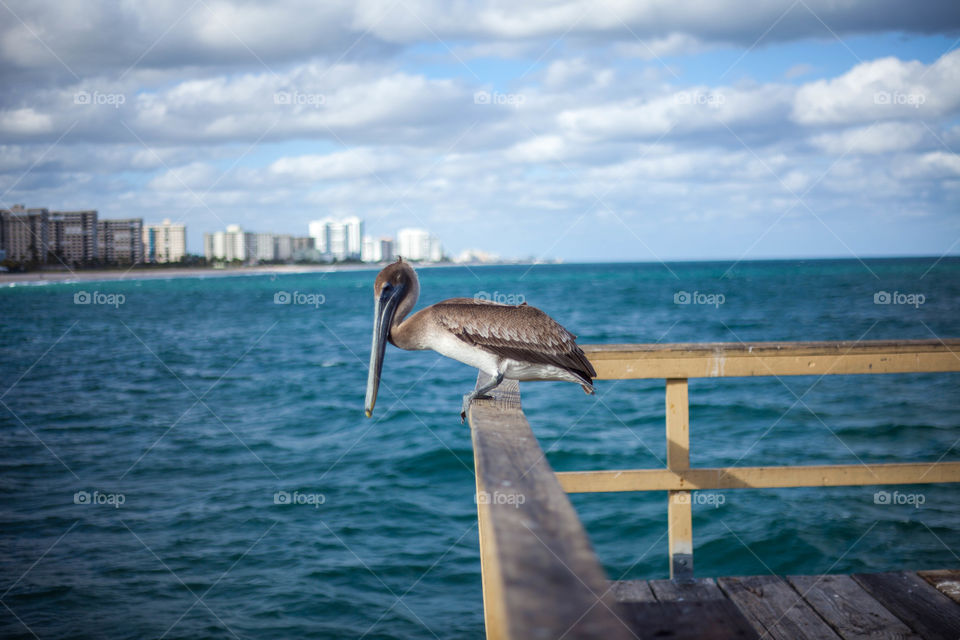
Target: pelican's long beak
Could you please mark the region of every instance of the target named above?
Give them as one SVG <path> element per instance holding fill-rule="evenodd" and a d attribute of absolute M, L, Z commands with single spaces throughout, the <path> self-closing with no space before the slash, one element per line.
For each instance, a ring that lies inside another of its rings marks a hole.
<path fill-rule="evenodd" d="M 377 396 L 386 345 L 396 311 L 406 287 L 402 286 L 394 286 L 388 283 L 383 289 L 380 296 L 376 299 L 374 313 L 374 324 L 365 405 L 365 417 L 371 417 Z"/>

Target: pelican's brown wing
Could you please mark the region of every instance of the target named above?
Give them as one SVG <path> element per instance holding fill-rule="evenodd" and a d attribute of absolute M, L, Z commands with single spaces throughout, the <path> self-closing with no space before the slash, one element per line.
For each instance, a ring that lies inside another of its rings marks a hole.
<path fill-rule="evenodd" d="M 507 305 L 468 298 L 453 298 L 433 305 L 435 319 L 445 329 L 468 344 L 477 346 L 498 356 L 518 361 L 557 366 L 574 374 L 590 385 L 597 373 L 576 342 L 576 337 L 542 311 L 529 305 Z"/>

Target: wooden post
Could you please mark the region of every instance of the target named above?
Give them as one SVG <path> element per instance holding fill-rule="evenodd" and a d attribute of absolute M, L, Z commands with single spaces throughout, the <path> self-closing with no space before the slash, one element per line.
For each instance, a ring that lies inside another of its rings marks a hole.
<path fill-rule="evenodd" d="M 689 425 L 688 380 L 684 378 L 671 378 L 666 380 L 666 434 L 667 468 L 672 472 L 681 473 L 690 469 L 689 450 Z M 671 578 L 684 580 L 693 578 L 692 514 L 691 491 L 668 491 L 668 521 L 670 572 Z"/>

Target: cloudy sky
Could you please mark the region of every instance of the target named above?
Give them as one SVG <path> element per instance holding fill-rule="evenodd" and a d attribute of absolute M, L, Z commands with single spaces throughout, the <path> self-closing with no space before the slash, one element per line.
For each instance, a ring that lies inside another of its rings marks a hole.
<path fill-rule="evenodd" d="M 474 246 L 506 256 L 560 257 L 569 260 L 626 260 L 960 254 L 960 10 L 954 0 L 913 3 L 871 0 L 802 0 L 778 2 L 539 2 L 408 0 L 278 3 L 214 0 L 127 2 L 1 0 L 0 5 L 0 204 L 99 209 L 101 216 L 182 220 L 188 225 L 190 251 L 202 252 L 202 234 L 235 222 L 250 230 L 306 234 L 308 220 L 329 215 L 360 215 L 369 233 L 390 235 L 403 226 L 424 226 L 439 235 L 450 253 Z"/>

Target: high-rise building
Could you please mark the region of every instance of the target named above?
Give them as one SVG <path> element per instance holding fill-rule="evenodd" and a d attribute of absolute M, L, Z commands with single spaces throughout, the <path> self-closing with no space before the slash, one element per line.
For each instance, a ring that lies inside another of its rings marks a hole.
<path fill-rule="evenodd" d="M 361 260 L 364 262 L 381 262 L 393 260 L 393 241 L 389 238 L 382 238 L 376 239 L 371 236 L 364 236 L 362 245 Z"/>
<path fill-rule="evenodd" d="M 228 225 L 225 231 L 217 231 L 212 234 L 204 233 L 204 251 L 207 261 L 220 260 L 232 261 L 237 260 L 245 263 L 249 257 L 255 257 L 256 251 L 256 234 L 246 233 L 237 225 Z"/>
<path fill-rule="evenodd" d="M 314 237 L 309 236 L 307 237 L 292 237 L 293 251 L 296 252 L 314 250 L 318 250 L 316 244 Z"/>
<path fill-rule="evenodd" d="M 428 261 L 437 262 L 443 259 L 442 245 L 437 237 L 432 235 L 427 230 L 412 228 L 408 228 L 397 231 L 396 254 L 404 259 L 412 261 Z"/>
<path fill-rule="evenodd" d="M 165 219 L 161 225 L 145 225 L 143 231 L 143 239 L 145 258 L 146 262 L 162 263 L 179 262 L 186 254 L 186 230 L 184 224 L 171 224 L 170 219 Z"/>
<path fill-rule="evenodd" d="M 290 235 L 274 235 L 274 259 L 278 261 L 290 261 L 293 257 L 293 237 Z"/>
<path fill-rule="evenodd" d="M 138 264 L 144 262 L 143 234 L 143 222 L 141 218 L 133 219 L 105 219 L 97 221 L 97 241 L 99 249 L 99 259 L 104 262 L 118 264 Z"/>
<path fill-rule="evenodd" d="M 9 210 L 0 210 L 0 248 L 5 251 L 6 259 L 18 263 L 46 263 L 49 250 L 49 227 L 48 223 L 49 211 L 44 208 L 37 208 L 27 209 L 22 205 L 15 205 Z"/>
<path fill-rule="evenodd" d="M 321 254 L 329 254 L 331 258 L 337 260 L 360 259 L 362 254 L 362 243 L 364 224 L 362 220 L 355 216 L 339 220 L 328 218 L 309 222 L 309 234 L 315 241 L 315 247 Z"/>
<path fill-rule="evenodd" d="M 49 229 L 48 231 L 49 251 L 57 256 L 62 261 L 67 264 L 81 264 L 94 262 L 100 258 L 98 238 L 97 211 L 92 209 L 87 211 L 51 211 L 48 220 Z"/>
<path fill-rule="evenodd" d="M 271 233 L 253 233 L 253 242 L 249 247 L 250 255 L 253 260 L 260 262 L 271 262 L 277 260 L 276 253 L 276 240 L 277 236 Z"/>
<path fill-rule="evenodd" d="M 333 221 L 329 219 L 310 221 L 308 226 L 309 236 L 314 240 L 314 244 L 313 248 L 322 253 L 329 253 L 329 229 L 330 225 Z"/>
<path fill-rule="evenodd" d="M 362 241 L 364 229 L 364 222 L 356 216 L 352 216 L 344 219 L 342 223 L 344 230 L 345 254 L 345 258 L 361 259 Z"/>

